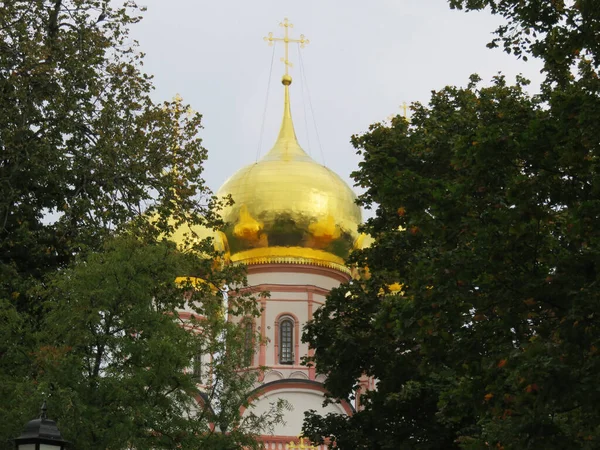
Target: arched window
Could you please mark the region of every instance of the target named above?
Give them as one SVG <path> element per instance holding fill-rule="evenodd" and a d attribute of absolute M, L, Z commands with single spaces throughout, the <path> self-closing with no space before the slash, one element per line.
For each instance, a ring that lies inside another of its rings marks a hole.
<path fill-rule="evenodd" d="M 246 320 L 244 327 L 245 336 L 244 347 L 244 366 L 251 366 L 253 362 L 254 352 L 254 335 L 253 324 L 250 320 Z"/>
<path fill-rule="evenodd" d="M 291 318 L 286 317 L 280 321 L 279 328 L 279 337 L 280 345 L 279 360 L 280 364 L 293 364 L 294 360 L 293 347 L 294 323 Z"/>
<path fill-rule="evenodd" d="M 193 379 L 198 383 L 200 383 L 202 379 L 202 354 L 201 349 L 198 349 L 193 359 L 192 372 Z"/>

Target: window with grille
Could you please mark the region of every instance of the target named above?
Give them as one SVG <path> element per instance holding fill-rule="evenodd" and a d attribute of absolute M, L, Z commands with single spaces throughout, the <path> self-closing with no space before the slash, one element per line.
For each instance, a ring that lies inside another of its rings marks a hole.
<path fill-rule="evenodd" d="M 201 382 L 202 374 L 202 355 L 201 351 L 198 351 L 194 356 L 192 368 L 192 373 L 193 377 L 196 382 Z"/>
<path fill-rule="evenodd" d="M 254 335 L 253 326 L 252 322 L 248 321 L 245 324 L 245 331 L 244 354 L 244 362 L 245 366 L 249 366 L 253 364 L 254 348 Z"/>
<path fill-rule="evenodd" d="M 280 323 L 280 331 L 279 335 L 280 341 L 280 364 L 293 364 L 293 331 L 294 325 L 292 320 L 288 318 L 284 318 Z"/>

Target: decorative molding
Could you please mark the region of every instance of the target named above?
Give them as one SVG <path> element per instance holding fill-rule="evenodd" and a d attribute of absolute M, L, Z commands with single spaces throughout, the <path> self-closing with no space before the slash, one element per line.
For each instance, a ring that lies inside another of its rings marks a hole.
<path fill-rule="evenodd" d="M 262 435 L 258 439 L 263 445 L 263 450 L 287 450 L 290 442 L 298 443 L 298 436 L 287 436 L 275 435 L 271 436 L 267 435 Z M 328 450 L 329 447 L 325 444 L 307 447 L 305 448 L 312 448 L 320 450 Z M 307 440 L 305 440 L 304 445 L 308 444 Z M 302 448 L 300 447 L 294 447 L 297 448 Z"/>
<path fill-rule="evenodd" d="M 254 274 L 265 273 L 305 273 L 324 276 L 335 279 L 342 283 L 349 281 L 351 279 L 350 275 L 328 267 L 307 265 L 303 264 L 291 264 L 282 263 L 278 264 L 270 264 L 248 265 L 247 270 L 248 275 Z"/>
<path fill-rule="evenodd" d="M 328 393 L 323 384 L 315 381 L 310 380 L 288 379 L 279 380 L 273 381 L 260 386 L 253 390 L 248 396 L 249 401 L 252 402 L 267 394 L 271 393 L 278 390 L 288 389 L 297 389 L 310 390 L 324 394 Z M 348 415 L 353 415 L 355 411 L 352 405 L 346 401 L 343 400 L 339 402 L 340 405 Z M 240 414 L 243 414 L 246 409 L 243 405 L 240 409 Z"/>
<path fill-rule="evenodd" d="M 249 267 L 262 265 L 266 266 L 277 265 L 311 267 L 317 269 L 328 269 L 343 274 L 350 278 L 351 268 L 347 267 L 343 258 L 323 250 L 315 249 L 308 247 L 278 247 L 257 247 L 240 251 L 231 255 L 231 261 L 235 264 L 244 264 Z"/>
<path fill-rule="evenodd" d="M 279 284 L 263 283 L 251 286 L 239 290 L 241 292 L 247 294 L 257 294 L 265 291 L 274 292 L 291 292 L 314 293 L 325 296 L 329 294 L 330 290 L 314 285 Z"/>
<path fill-rule="evenodd" d="M 288 378 L 291 379 L 308 379 L 308 377 L 304 371 L 298 371 L 298 370 L 291 373 Z"/>
<path fill-rule="evenodd" d="M 265 435 L 258 438 L 263 445 L 264 450 L 287 450 L 289 442 L 298 442 L 298 436 L 286 436 L 276 435 L 271 436 Z M 315 448 L 319 450 L 327 450 L 329 447 L 325 444 L 306 448 Z M 305 446 L 307 442 L 305 439 Z"/>
<path fill-rule="evenodd" d="M 264 378 L 266 379 L 275 377 L 276 379 L 267 382 L 266 384 L 284 379 L 285 379 L 285 376 L 280 372 L 276 370 L 269 370 L 265 372 Z"/>
<path fill-rule="evenodd" d="M 307 309 L 308 309 L 307 313 L 308 321 L 311 321 L 313 318 L 313 313 L 314 303 L 320 304 L 318 302 L 314 302 L 313 293 L 309 291 L 308 296 Z M 309 379 L 314 381 L 316 378 L 316 370 L 314 364 L 308 367 Z M 313 357 L 315 353 L 314 349 L 309 346 L 308 351 L 308 356 Z"/>
<path fill-rule="evenodd" d="M 266 299 L 262 299 L 261 302 L 261 331 L 260 329 L 261 338 L 259 354 L 259 366 L 266 367 L 266 344 L 267 346 L 266 337 L 266 314 L 267 304 Z M 259 381 L 263 381 L 265 375 L 261 373 L 259 377 Z"/>

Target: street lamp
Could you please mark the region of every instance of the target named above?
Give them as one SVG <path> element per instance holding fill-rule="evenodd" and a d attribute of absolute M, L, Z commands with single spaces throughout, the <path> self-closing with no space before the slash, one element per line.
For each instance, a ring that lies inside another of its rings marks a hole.
<path fill-rule="evenodd" d="M 66 450 L 69 443 L 63 440 L 55 421 L 48 419 L 46 413 L 46 402 L 44 401 L 41 410 L 40 417 L 30 421 L 26 424 L 22 433 L 19 437 L 15 439 L 16 450 Z"/>

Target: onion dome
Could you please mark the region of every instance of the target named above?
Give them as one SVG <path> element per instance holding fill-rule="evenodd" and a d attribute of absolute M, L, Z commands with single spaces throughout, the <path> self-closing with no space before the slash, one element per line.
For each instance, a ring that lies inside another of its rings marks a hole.
<path fill-rule="evenodd" d="M 196 244 L 205 239 L 211 238 L 214 250 L 225 254 L 227 258 L 227 252 L 226 243 L 221 232 L 205 226 L 203 225 L 190 225 L 186 222 L 179 226 L 175 226 L 173 221 L 171 218 L 170 223 L 175 228 L 173 232 L 169 237 L 169 240 L 175 242 L 180 250 L 188 248 L 193 244 Z"/>
<path fill-rule="evenodd" d="M 224 209 L 221 215 L 226 223 L 223 230 L 230 253 L 231 261 L 249 264 L 284 263 L 308 264 L 329 267 L 348 272 L 344 264 L 345 259 L 354 247 L 358 236 L 357 227 L 361 222 L 361 210 L 355 202 L 356 197 L 352 190 L 336 173 L 316 162 L 300 147 L 295 133 L 290 110 L 289 87 L 292 80 L 287 74 L 281 79 L 285 89 L 284 112 L 279 135 L 272 149 L 259 161 L 241 169 L 228 179 L 216 194 L 220 197 L 231 195 L 234 204 Z"/>

